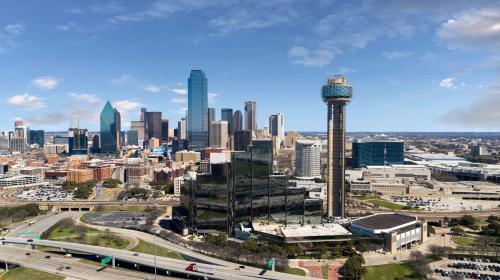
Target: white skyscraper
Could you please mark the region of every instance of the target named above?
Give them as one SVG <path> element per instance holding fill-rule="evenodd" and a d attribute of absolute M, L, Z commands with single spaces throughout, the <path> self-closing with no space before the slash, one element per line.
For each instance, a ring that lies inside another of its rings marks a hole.
<path fill-rule="evenodd" d="M 295 175 L 298 177 L 304 177 L 313 178 L 321 176 L 320 169 L 321 145 L 319 141 L 313 140 L 300 140 L 296 142 L 295 151 L 296 149 L 296 158 Z"/>

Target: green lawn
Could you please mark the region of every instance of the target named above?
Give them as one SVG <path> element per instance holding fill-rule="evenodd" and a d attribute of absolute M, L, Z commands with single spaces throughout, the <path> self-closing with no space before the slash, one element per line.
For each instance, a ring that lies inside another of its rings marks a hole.
<path fill-rule="evenodd" d="M 284 273 L 292 274 L 302 276 L 306 276 L 306 272 L 303 269 L 291 267 L 285 267 L 283 270 Z"/>
<path fill-rule="evenodd" d="M 77 227 L 69 225 L 60 225 L 50 232 L 47 239 L 68 242 L 84 244 L 107 247 L 111 248 L 122 249 L 126 248 L 130 243 L 129 241 L 115 234 L 101 231 L 92 228 L 86 227 Z"/>
<path fill-rule="evenodd" d="M 409 263 L 405 262 L 406 263 L 389 264 L 385 265 L 373 266 L 368 266 L 366 275 L 362 278 L 365 280 L 392 280 L 397 278 L 422 279 L 422 278 L 414 275 L 414 271 Z"/>
<path fill-rule="evenodd" d="M 76 228 L 76 227 L 68 225 L 61 225 L 57 227 L 52 231 L 51 231 L 48 237 L 48 239 L 56 239 L 67 236 L 76 235 L 83 233 Z M 97 230 L 92 228 L 89 228 L 84 231 L 84 233 L 88 234 L 96 233 L 100 232 Z"/>
<path fill-rule="evenodd" d="M 323 280 L 324 279 L 328 279 L 329 271 L 329 266 L 327 265 L 325 265 L 321 267 L 322 271 Z"/>
<path fill-rule="evenodd" d="M 153 255 L 154 253 L 154 244 L 145 241 L 139 238 L 139 242 L 137 246 L 132 249 L 131 250 L 131 251 Z M 164 257 L 177 259 L 181 260 L 185 260 L 184 259 L 179 253 L 171 251 L 162 247 L 158 246 L 156 248 L 156 252 L 157 256 L 161 256 Z"/>
<path fill-rule="evenodd" d="M 420 209 L 414 208 L 408 208 L 403 205 L 397 204 L 381 198 L 382 197 L 370 195 L 372 196 L 353 196 L 353 198 L 367 202 L 374 204 L 376 206 L 390 209 L 395 210 L 408 210 L 417 211 Z"/>
<path fill-rule="evenodd" d="M 1 277 L 0 278 L 0 279 L 5 280 L 62 280 L 66 278 L 63 276 L 53 274 L 33 269 L 23 267 L 19 267 L 14 269 L 13 269 L 8 272 Z"/>
<path fill-rule="evenodd" d="M 455 244 L 463 246 L 473 246 L 475 243 L 475 238 L 467 237 L 457 236 L 452 238 Z"/>

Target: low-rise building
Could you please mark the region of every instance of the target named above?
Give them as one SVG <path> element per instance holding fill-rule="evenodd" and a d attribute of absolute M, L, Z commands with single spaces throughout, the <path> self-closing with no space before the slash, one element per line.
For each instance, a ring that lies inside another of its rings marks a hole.
<path fill-rule="evenodd" d="M 68 182 L 81 183 L 89 181 L 94 179 L 94 171 L 91 169 L 69 169 L 68 172 L 67 176 L 67 180 Z"/>

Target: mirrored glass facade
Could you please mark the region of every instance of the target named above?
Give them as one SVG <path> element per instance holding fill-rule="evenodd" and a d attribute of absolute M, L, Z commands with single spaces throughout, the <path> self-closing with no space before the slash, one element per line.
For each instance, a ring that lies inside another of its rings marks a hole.
<path fill-rule="evenodd" d="M 208 92 L 207 79 L 204 72 L 201 70 L 192 70 L 188 79 L 188 138 L 189 148 L 192 150 L 201 150 L 208 146 Z"/>
<path fill-rule="evenodd" d="M 116 124 L 119 119 L 116 113 L 116 111 L 108 100 L 100 114 L 100 152 L 105 153 L 115 153 L 118 148 L 118 141 L 119 130 L 120 124 Z"/>
<path fill-rule="evenodd" d="M 181 189 L 181 209 L 174 209 L 174 223 L 178 223 L 177 228 L 187 227 L 197 232 L 221 231 L 231 235 L 239 223 L 249 228 L 252 222 L 289 224 L 320 223 L 322 212 L 322 201 L 317 199 L 305 199 L 306 192 L 304 188 L 299 188 L 289 185 L 288 176 L 282 175 L 272 175 L 272 141 L 266 140 L 253 141 L 246 152 L 233 152 L 231 162 L 211 165 L 211 173 L 199 174 L 195 181 L 187 181 Z"/>

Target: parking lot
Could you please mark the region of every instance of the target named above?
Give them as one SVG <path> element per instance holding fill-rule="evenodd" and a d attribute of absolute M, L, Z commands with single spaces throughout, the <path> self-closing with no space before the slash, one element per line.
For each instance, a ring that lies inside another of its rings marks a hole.
<path fill-rule="evenodd" d="M 32 189 L 23 191 L 22 193 L 17 195 L 18 199 L 28 200 L 43 201 L 47 200 L 50 201 L 64 201 L 73 200 L 73 193 L 71 192 L 62 191 L 62 186 L 40 186 Z"/>
<path fill-rule="evenodd" d="M 416 197 L 404 196 L 392 195 L 387 197 L 391 201 L 402 205 L 420 209 L 428 211 L 463 211 L 476 210 L 474 211 L 483 210 L 497 208 L 498 204 L 498 201 L 484 201 L 464 200 L 458 197 Z"/>
<path fill-rule="evenodd" d="M 85 216 L 84 218 L 87 222 L 100 225 L 124 228 L 139 228 L 145 224 L 149 214 L 145 212 L 133 212 L 118 211 L 114 212 L 96 212 Z"/>
<path fill-rule="evenodd" d="M 447 279 L 460 277 L 464 279 L 496 280 L 500 280 L 500 262 L 496 260 L 491 260 L 486 258 L 468 257 L 451 257 L 437 263 L 440 264 L 433 269 L 433 276 L 439 279 Z"/>

